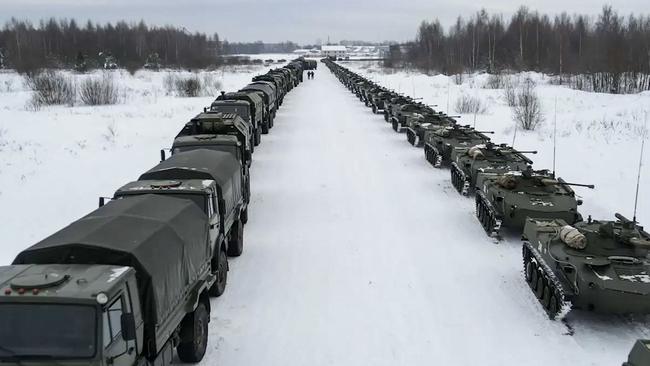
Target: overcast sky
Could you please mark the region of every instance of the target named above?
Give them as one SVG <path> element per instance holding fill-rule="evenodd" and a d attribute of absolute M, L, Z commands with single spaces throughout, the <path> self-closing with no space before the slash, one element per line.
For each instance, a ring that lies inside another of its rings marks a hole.
<path fill-rule="evenodd" d="M 347 39 L 376 41 L 389 40 L 403 41 L 414 38 L 418 24 L 423 20 L 440 19 L 444 26 L 450 26 L 458 15 L 470 15 L 484 7 L 491 13 L 501 13 L 509 17 L 521 4 L 550 15 L 562 12 L 597 15 L 605 2 L 590 0 L 555 0 L 533 1 L 498 0 L 461 0 L 451 1 L 417 0 L 327 0 L 319 1 L 297 0 L 62 0 L 0 0 L 0 22 L 4 22 L 13 17 L 36 21 L 47 17 L 75 18 L 84 22 L 88 19 L 98 22 L 122 20 L 135 21 L 142 19 L 149 24 L 161 25 L 170 24 L 185 27 L 189 30 L 210 33 L 218 32 L 221 37 L 233 41 L 250 41 L 261 40 L 269 42 L 291 40 L 300 43 L 314 43 L 318 38 L 325 42 L 329 36 L 332 41 Z M 622 14 L 649 12 L 649 0 L 611 0 L 607 2 Z"/>

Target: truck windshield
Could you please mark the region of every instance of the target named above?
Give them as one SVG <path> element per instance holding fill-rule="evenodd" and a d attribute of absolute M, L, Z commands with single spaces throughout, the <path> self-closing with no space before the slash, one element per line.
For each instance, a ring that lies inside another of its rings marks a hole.
<path fill-rule="evenodd" d="M 233 145 L 199 145 L 197 146 L 184 146 L 174 147 L 173 152 L 174 154 L 182 152 L 192 151 L 198 149 L 205 149 L 217 151 L 228 152 L 232 154 L 237 158 L 237 147 Z"/>
<path fill-rule="evenodd" d="M 244 106 L 226 105 L 219 105 L 215 106 L 212 106 L 210 110 L 215 111 L 227 113 L 232 113 L 236 114 L 240 116 L 246 121 L 249 117 L 249 108 Z"/>
<path fill-rule="evenodd" d="M 96 333 L 97 321 L 95 308 L 91 306 L 77 305 L 15 303 L 10 304 L 0 304 L 0 359 L 28 358 L 44 358 L 63 359 L 86 358 L 94 357 L 96 350 Z"/>
<path fill-rule="evenodd" d="M 184 199 L 189 200 L 193 202 L 198 205 L 199 208 L 205 213 L 207 213 L 207 210 L 205 196 L 200 194 L 182 194 L 178 193 L 176 194 L 169 194 L 169 196 L 181 199 Z"/>

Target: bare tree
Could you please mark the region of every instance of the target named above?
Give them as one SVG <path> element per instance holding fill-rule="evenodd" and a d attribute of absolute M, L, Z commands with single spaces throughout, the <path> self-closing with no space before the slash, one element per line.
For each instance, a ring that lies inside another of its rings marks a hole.
<path fill-rule="evenodd" d="M 516 93 L 516 104 L 511 107 L 514 120 L 525 130 L 534 130 L 537 126 L 543 122 L 544 118 L 541 105 L 541 102 L 536 92 L 536 87 L 535 82 L 528 77 L 520 86 Z"/>

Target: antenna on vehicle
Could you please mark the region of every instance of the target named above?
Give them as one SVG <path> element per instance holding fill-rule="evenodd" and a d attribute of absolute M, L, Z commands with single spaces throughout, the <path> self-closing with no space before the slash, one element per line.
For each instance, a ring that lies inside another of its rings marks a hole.
<path fill-rule="evenodd" d="M 555 97 L 555 106 L 554 119 L 553 140 L 553 177 L 557 176 L 556 175 L 556 137 L 557 117 L 557 97 Z"/>
<path fill-rule="evenodd" d="M 642 137 L 641 149 L 639 161 L 639 165 L 638 172 L 636 188 L 635 199 L 633 219 L 633 223 L 637 222 L 636 216 L 637 212 L 637 208 L 639 192 L 641 173 L 643 161 L 644 147 L 645 141 L 647 134 L 647 116 L 648 112 L 646 110 L 644 113 L 644 131 Z"/>
<path fill-rule="evenodd" d="M 449 113 L 450 94 L 450 81 L 448 78 L 447 93 L 447 105 L 445 113 Z"/>
<path fill-rule="evenodd" d="M 514 129 L 513 138 L 511 146 L 513 149 L 515 145 L 515 141 L 517 133 L 517 122 L 515 119 L 515 124 Z"/>

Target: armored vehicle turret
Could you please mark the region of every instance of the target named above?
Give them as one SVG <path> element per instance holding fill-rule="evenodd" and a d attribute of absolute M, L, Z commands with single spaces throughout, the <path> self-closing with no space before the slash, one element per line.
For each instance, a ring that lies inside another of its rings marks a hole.
<path fill-rule="evenodd" d="M 487 233 L 492 236 L 498 236 L 502 226 L 521 233 L 528 217 L 551 219 L 561 219 L 570 224 L 582 221 L 582 217 L 578 212 L 577 207 L 583 202 L 577 198 L 570 186 L 578 185 L 593 188 L 593 186 L 565 182 L 562 178 L 557 178 L 547 170 L 535 171 L 529 166 L 526 170 L 503 173 L 478 173 L 476 185 L 476 216 Z"/>
<path fill-rule="evenodd" d="M 456 188 L 458 192 L 464 195 L 468 195 L 474 191 L 478 174 L 483 172 L 500 173 L 504 173 L 512 171 L 521 171 L 527 169 L 533 162 L 525 156 L 522 151 L 518 151 L 504 144 L 500 145 L 496 145 L 489 142 L 483 145 L 478 145 L 468 148 L 457 148 L 452 152 L 451 177 L 452 185 Z M 528 153 L 536 153 L 536 151 L 525 152 Z"/>
<path fill-rule="evenodd" d="M 451 163 L 451 153 L 456 148 L 468 148 L 473 146 L 487 143 L 491 140 L 485 134 L 494 132 L 488 131 L 477 131 L 469 126 L 452 125 L 442 128 L 425 131 L 424 138 L 424 151 L 426 159 L 435 167 L 439 168 L 443 166 Z"/>
<path fill-rule="evenodd" d="M 629 313 L 644 314 L 650 313 L 650 262 L 648 258 L 650 247 L 650 235 L 637 223 L 630 220 L 619 214 L 615 214 L 617 221 L 605 221 L 589 220 L 570 225 L 562 219 L 547 219 L 527 218 L 523 234 L 524 243 L 523 248 L 524 276 L 531 289 L 551 319 L 561 317 L 573 308 L 603 313 L 625 314 Z"/>

